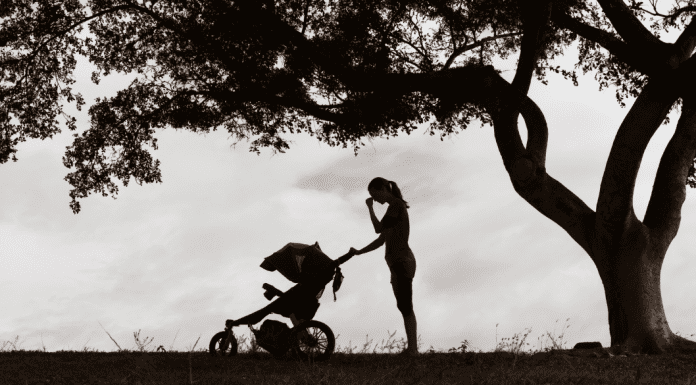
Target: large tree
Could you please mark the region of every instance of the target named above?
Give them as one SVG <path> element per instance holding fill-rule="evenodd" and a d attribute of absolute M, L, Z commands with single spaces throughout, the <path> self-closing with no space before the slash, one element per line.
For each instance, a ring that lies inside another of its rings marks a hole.
<path fill-rule="evenodd" d="M 671 332 L 665 316 L 660 289 L 661 264 L 679 226 L 686 185 L 693 184 L 693 162 L 696 155 L 696 59 L 691 56 L 696 45 L 695 5 L 690 1 L 678 1 L 669 9 L 615 0 L 465 0 L 374 1 L 370 0 L 243 0 L 89 0 L 87 14 L 73 24 L 90 20 L 91 36 L 83 40 L 82 50 L 99 69 L 93 80 L 114 71 L 139 73 L 139 77 L 114 97 L 98 100 L 90 109 L 91 127 L 77 136 L 64 157 L 71 186 L 72 210 L 79 213 L 79 200 L 94 192 L 116 195 L 118 178 L 125 186 L 132 177 L 138 183 L 160 181 L 159 162 L 152 157 L 148 148 L 157 148 L 154 130 L 170 127 L 202 132 L 223 128 L 240 140 L 253 137 L 251 152 L 265 146 L 281 152 L 290 147 L 281 134 L 303 130 L 332 145 L 353 146 L 356 154 L 363 137 L 394 136 L 426 122 L 444 137 L 477 120 L 493 126 L 496 142 L 515 191 L 535 208 L 564 229 L 592 258 L 604 285 L 608 309 L 611 344 L 629 352 L 659 353 L 674 347 L 694 344 Z M 575 70 L 551 66 L 554 58 L 573 47 L 580 51 L 577 68 L 595 73 L 601 87 L 615 86 L 619 104 L 627 97 L 636 97 L 616 135 L 603 176 L 596 212 L 546 172 L 545 163 L 548 129 L 543 113 L 527 95 L 533 77 L 545 82 L 548 69 L 576 81 Z M 644 221 L 637 220 L 633 207 L 633 191 L 641 160 L 649 141 L 673 108 L 682 107 L 676 131 L 662 156 Z M 508 83 L 492 65 L 493 58 L 518 57 L 515 79 Z M 675 43 L 665 43 L 658 35 L 663 29 L 680 33 Z M 517 124 L 521 114 L 529 133 L 526 145 L 522 142 Z"/>

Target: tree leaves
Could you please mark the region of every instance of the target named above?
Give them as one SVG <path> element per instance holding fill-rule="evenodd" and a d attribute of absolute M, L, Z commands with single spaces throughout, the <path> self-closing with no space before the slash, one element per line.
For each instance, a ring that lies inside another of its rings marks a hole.
<path fill-rule="evenodd" d="M 159 181 L 158 163 L 145 148 L 157 149 L 151 133 L 163 128 L 188 129 L 198 133 L 223 128 L 238 140 L 252 140 L 249 150 L 259 154 L 263 146 L 280 153 L 290 148 L 282 133 L 304 131 L 331 145 L 352 146 L 356 155 L 364 137 L 394 136 L 426 122 L 444 138 L 476 121 L 489 125 L 491 119 L 483 107 L 457 95 L 463 91 L 453 87 L 450 93 L 398 86 L 387 80 L 399 75 L 444 73 L 446 69 L 491 65 L 493 58 L 505 58 L 520 51 L 523 14 L 535 15 L 537 3 L 512 0 L 409 0 L 405 1 L 329 0 L 230 1 L 226 0 L 89 0 L 85 6 L 74 0 L 55 5 L 27 0 L 14 0 L 0 9 L 5 21 L 0 31 L 1 62 L 3 71 L 0 148 L 0 162 L 7 161 L 18 143 L 28 137 L 46 138 L 59 131 L 55 117 L 62 112 L 59 99 L 84 103 L 69 87 L 77 53 L 84 55 L 99 68 L 92 76 L 93 83 L 112 72 L 139 74 L 136 80 L 112 98 L 99 100 L 90 108 L 91 128 L 78 135 L 63 160 L 72 171 L 66 179 L 72 184 L 73 210 L 80 210 L 76 200 L 94 192 L 117 194 L 112 177 L 126 184 L 131 176 L 139 183 Z M 545 84 L 547 68 L 577 83 L 576 69 L 594 73 L 600 88 L 615 87 L 618 103 L 639 94 L 648 77 L 596 43 L 552 22 L 542 39 L 535 74 Z M 609 34 L 616 33 L 598 6 L 582 0 L 556 0 L 553 9 Z M 574 70 L 550 64 L 574 42 L 578 42 L 579 61 Z M 677 7 L 669 20 L 679 19 L 682 24 L 691 10 Z M 90 34 L 76 35 L 84 23 L 89 25 Z M 641 5 L 635 2 L 633 12 L 644 14 Z M 74 129 L 74 119 L 69 119 L 69 128 Z"/>
<path fill-rule="evenodd" d="M 84 17 L 83 8 L 78 0 L 64 1 L 58 4 L 51 4 L 44 1 L 18 0 L 7 0 L 0 8 L 0 165 L 10 160 L 16 161 L 16 146 L 28 138 L 46 139 L 60 132 L 58 116 L 62 115 L 70 129 L 75 129 L 75 119 L 64 114 L 60 102 L 61 97 L 70 102 L 76 102 L 78 109 L 85 103 L 80 95 L 73 93 L 71 86 L 74 82 L 72 75 L 76 62 L 75 55 L 79 46 L 77 35 L 81 28 L 72 24 L 74 19 Z"/>

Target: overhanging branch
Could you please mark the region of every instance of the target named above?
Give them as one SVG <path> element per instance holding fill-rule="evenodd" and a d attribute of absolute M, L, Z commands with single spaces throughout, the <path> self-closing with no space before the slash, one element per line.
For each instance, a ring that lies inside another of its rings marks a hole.
<path fill-rule="evenodd" d="M 588 40 L 598 44 L 604 48 L 611 54 L 629 65 L 645 74 L 649 74 L 654 73 L 665 68 L 664 64 L 655 61 L 655 56 L 649 57 L 647 53 L 643 50 L 629 46 L 627 43 L 610 33 L 588 25 L 577 20 L 566 14 L 561 10 L 554 8 L 552 12 L 552 19 L 554 23 L 560 27 L 567 29 Z"/>
<path fill-rule="evenodd" d="M 532 76 L 537 64 L 538 57 L 542 50 L 543 39 L 548 26 L 552 5 L 551 1 L 547 1 L 530 2 L 523 6 L 523 34 L 520 51 L 520 55 L 514 79 L 513 78 L 512 85 L 526 95 L 530 86 Z"/>
<path fill-rule="evenodd" d="M 472 44 L 467 45 L 454 49 L 453 53 L 450 55 L 443 68 L 444 69 L 448 69 L 456 58 L 460 55 L 467 51 L 474 49 L 483 45 L 486 43 L 500 39 L 511 37 L 518 36 L 522 34 L 521 32 L 513 32 L 515 33 L 510 33 L 492 36 L 487 37 L 480 40 Z"/>
<path fill-rule="evenodd" d="M 667 45 L 652 34 L 640 21 L 632 12 L 623 0 L 598 0 L 600 5 L 616 30 L 623 40 L 636 49 L 641 49 L 645 50 L 650 54 L 657 54 L 665 49 Z"/>
<path fill-rule="evenodd" d="M 319 105 L 313 102 L 296 98 L 265 94 L 262 92 L 253 92 L 249 91 L 245 92 L 237 91 L 187 91 L 186 95 L 206 95 L 221 101 L 239 103 L 248 102 L 252 103 L 261 102 L 299 109 L 313 116 L 326 121 L 330 121 L 336 123 L 344 123 L 348 120 L 346 116 L 342 114 L 329 111 L 329 108 L 337 108 L 341 105 L 325 106 Z"/>
<path fill-rule="evenodd" d="M 546 173 L 545 160 L 548 128 L 542 112 L 532 100 L 499 76 L 494 80 L 492 88 L 496 90 L 499 108 L 502 112 L 492 113 L 496 143 L 514 188 L 517 193 L 538 211 L 562 227 L 593 259 L 595 258 L 592 247 L 594 235 L 595 212 L 586 205 L 581 199 L 559 182 Z M 529 133 L 528 144 L 526 150 L 522 145 L 517 124 L 517 113 L 512 109 L 518 109 L 526 123 Z"/>

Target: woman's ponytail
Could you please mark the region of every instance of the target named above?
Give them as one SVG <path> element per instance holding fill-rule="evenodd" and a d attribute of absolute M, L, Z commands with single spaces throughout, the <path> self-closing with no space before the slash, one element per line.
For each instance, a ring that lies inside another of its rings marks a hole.
<path fill-rule="evenodd" d="M 401 192 L 396 183 L 397 182 L 392 181 L 388 181 L 389 188 L 392 194 L 398 198 L 403 201 L 407 208 L 410 208 L 407 203 L 403 198 Z"/>

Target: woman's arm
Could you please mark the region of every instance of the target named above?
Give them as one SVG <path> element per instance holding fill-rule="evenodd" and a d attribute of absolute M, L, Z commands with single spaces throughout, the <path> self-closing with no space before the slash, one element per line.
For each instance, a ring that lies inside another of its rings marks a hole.
<path fill-rule="evenodd" d="M 382 226 L 380 222 L 377 218 L 375 214 L 372 206 L 369 206 L 369 211 L 372 223 L 376 233 L 380 234 L 382 230 Z"/>
<path fill-rule="evenodd" d="M 374 241 L 362 249 L 355 252 L 356 255 L 363 254 L 374 250 L 378 248 L 384 244 L 385 243 L 385 239 L 384 234 L 380 234 L 380 236 Z"/>

